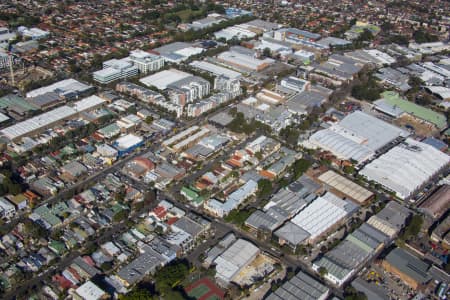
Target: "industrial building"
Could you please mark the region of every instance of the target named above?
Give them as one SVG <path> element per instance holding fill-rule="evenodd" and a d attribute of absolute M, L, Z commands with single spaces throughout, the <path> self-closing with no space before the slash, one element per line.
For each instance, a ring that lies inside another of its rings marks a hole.
<path fill-rule="evenodd" d="M 407 131 L 394 126 L 383 121 L 375 117 L 360 111 L 355 111 L 347 116 L 339 122 L 326 129 L 314 133 L 309 139 L 308 144 L 313 147 L 318 147 L 330 152 L 338 158 L 346 160 L 352 160 L 361 163 L 371 158 L 377 153 L 389 144 L 406 137 L 410 134 Z"/>
<path fill-rule="evenodd" d="M 133 135 L 134 134 L 129 134 L 116 139 L 116 140 L 113 144 L 113 145 L 118 151 L 118 155 L 121 156 L 125 155 L 131 152 L 142 145 L 144 141 L 141 137 Z"/>
<path fill-rule="evenodd" d="M 420 122 L 425 122 L 438 129 L 439 131 L 445 129 L 447 125 L 446 117 L 442 114 L 421 106 L 412 102 L 402 98 L 397 92 L 387 91 L 381 94 L 383 98 L 378 100 L 374 102 L 374 108 L 377 110 L 395 118 L 401 117 L 404 114 L 406 114 Z"/>
<path fill-rule="evenodd" d="M 435 220 L 440 219 L 450 208 L 450 185 L 444 184 L 438 188 L 435 192 L 422 203 L 419 205 L 419 210 L 423 212 Z"/>
<path fill-rule="evenodd" d="M 329 288 L 324 285 L 300 270 L 296 275 L 286 282 L 274 292 L 272 292 L 265 300 L 285 300 L 287 299 L 292 300 L 323 300 L 327 299 L 330 293 Z"/>
<path fill-rule="evenodd" d="M 245 53 L 234 48 L 233 48 L 228 51 L 223 52 L 218 55 L 217 58 L 218 61 L 233 68 L 247 72 L 261 71 L 269 66 L 275 62 L 273 59 L 268 58 L 260 59 L 256 58 L 252 55 Z"/>
<path fill-rule="evenodd" d="M 251 243 L 247 241 L 242 239 L 238 239 L 224 252 L 220 256 L 215 259 L 216 269 L 216 278 L 220 284 L 226 286 L 231 283 L 237 274 L 254 260 L 260 252 L 260 249 Z"/>
<path fill-rule="evenodd" d="M 67 79 L 55 83 L 48 86 L 42 87 L 31 91 L 26 94 L 26 98 L 31 98 L 39 96 L 50 92 L 54 92 L 64 98 L 68 99 L 77 98 L 90 92 L 94 89 L 93 87 L 80 82 L 74 79 Z"/>
<path fill-rule="evenodd" d="M 55 109 L 31 118 L 1 130 L 0 133 L 11 141 L 16 141 L 21 138 L 42 132 L 44 130 L 52 127 L 60 122 L 74 118 L 82 112 L 97 108 L 105 103 L 106 101 L 94 95 L 74 103 L 71 107 L 68 105 L 59 107 Z"/>
<path fill-rule="evenodd" d="M 251 27 L 250 27 L 245 24 L 238 24 L 223 29 L 219 31 L 214 33 L 214 35 L 217 40 L 222 39 L 226 39 L 224 40 L 228 41 L 232 39 L 238 39 L 238 40 L 250 38 L 254 38 L 257 34 L 253 31 Z"/>
<path fill-rule="evenodd" d="M 361 205 L 366 203 L 374 197 L 373 193 L 341 175 L 333 171 L 329 170 L 318 177 L 319 180 L 329 187 L 338 192 L 341 193 L 347 197 Z"/>
<path fill-rule="evenodd" d="M 382 250 L 388 241 L 388 237 L 384 234 L 366 223 L 363 223 L 360 227 L 346 237 L 343 241 L 330 251 L 313 263 L 313 269 L 317 271 L 321 268 L 325 268 L 327 270 L 326 279 L 339 286 L 343 285 L 347 281 L 369 260 L 372 258 Z"/>
<path fill-rule="evenodd" d="M 360 174 L 370 180 L 376 181 L 389 190 L 395 193 L 398 198 L 405 199 L 409 199 L 418 191 L 437 175 L 447 168 L 450 163 L 450 156 L 436 149 L 432 146 L 408 138 L 406 141 L 398 145 L 365 166 L 360 172 Z"/>
<path fill-rule="evenodd" d="M 319 197 L 310 204 L 294 217 L 291 222 L 302 228 L 310 234 L 308 241 L 309 243 L 313 243 L 319 239 L 324 234 L 328 232 L 347 217 L 357 210 L 358 206 L 348 201 L 344 200 L 329 192 Z"/>
<path fill-rule="evenodd" d="M 382 264 L 383 268 L 388 272 L 392 273 L 399 277 L 404 282 L 416 291 L 422 288 L 431 280 L 431 276 L 428 272 L 430 265 L 415 256 L 406 250 L 400 248 L 396 248 L 390 252 L 383 261 Z"/>
<path fill-rule="evenodd" d="M 184 42 L 176 42 L 167 44 L 157 48 L 153 49 L 153 52 L 159 53 L 163 57 L 166 62 L 176 63 L 180 63 L 186 60 L 190 57 L 201 53 L 206 49 L 199 47 L 197 47 L 190 43 Z"/>
<path fill-rule="evenodd" d="M 150 274 L 154 274 L 158 267 L 163 266 L 167 261 L 164 257 L 147 245 L 142 246 L 142 253 L 138 257 L 128 264 L 118 270 L 117 275 L 118 279 L 127 287 L 139 282 L 146 276 Z"/>
<path fill-rule="evenodd" d="M 207 61 L 198 61 L 198 60 L 191 62 L 189 65 L 200 70 L 208 72 L 216 76 L 224 76 L 228 78 L 233 79 L 239 78 L 243 75 L 242 74 L 236 71 L 211 63 Z"/>
<path fill-rule="evenodd" d="M 393 240 L 404 227 L 407 220 L 411 214 L 411 212 L 409 209 L 395 201 L 390 201 L 380 212 L 373 216 L 369 218 L 367 222 L 368 224 L 382 232 L 386 235 Z"/>
<path fill-rule="evenodd" d="M 139 80 L 148 87 L 153 86 L 160 90 L 164 90 L 168 88 L 168 86 L 180 80 L 193 76 L 193 75 L 185 72 L 174 69 L 170 69 L 168 70 L 164 70 L 143 78 Z"/>

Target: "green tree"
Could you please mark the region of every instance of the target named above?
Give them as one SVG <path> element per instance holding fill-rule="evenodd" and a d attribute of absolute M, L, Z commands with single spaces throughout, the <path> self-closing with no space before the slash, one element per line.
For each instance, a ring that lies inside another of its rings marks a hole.
<path fill-rule="evenodd" d="M 323 277 L 326 276 L 328 273 L 327 269 L 324 267 L 320 267 L 318 270 L 318 272 L 322 278 Z"/>
<path fill-rule="evenodd" d="M 177 260 L 159 270 L 155 276 L 155 282 L 156 288 L 162 295 L 172 290 L 172 288 L 179 284 L 189 273 L 189 263 L 185 260 Z"/>
<path fill-rule="evenodd" d="M 132 290 L 132 291 L 125 295 L 121 295 L 119 296 L 119 300 L 149 300 L 158 299 L 158 297 L 152 294 L 148 289 L 140 288 L 136 287 L 136 288 Z"/>
<path fill-rule="evenodd" d="M 311 164 L 308 160 L 304 159 L 300 159 L 296 161 L 291 168 L 293 172 L 294 176 L 294 179 L 297 179 L 303 175 L 303 173 L 307 171 L 311 165 Z"/>
<path fill-rule="evenodd" d="M 270 181 L 267 179 L 260 179 L 258 182 L 258 196 L 262 198 L 265 198 L 271 195 L 273 189 L 271 181 Z"/>

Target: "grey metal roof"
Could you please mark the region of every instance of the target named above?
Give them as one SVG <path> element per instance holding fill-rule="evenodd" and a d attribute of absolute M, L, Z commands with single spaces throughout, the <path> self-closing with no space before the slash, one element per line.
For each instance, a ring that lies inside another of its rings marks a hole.
<path fill-rule="evenodd" d="M 329 289 L 325 286 L 308 275 L 300 271 L 297 275 L 292 278 L 273 293 L 266 298 L 276 300 L 280 299 L 305 300 L 312 300 L 323 299 L 329 293 Z"/>
<path fill-rule="evenodd" d="M 351 285 L 358 291 L 362 292 L 367 296 L 367 300 L 389 300 L 388 291 L 381 287 L 373 284 L 371 284 L 364 280 L 360 278 L 358 278 L 353 281 Z"/>
<path fill-rule="evenodd" d="M 400 248 L 394 248 L 386 257 L 386 261 L 391 265 L 401 272 L 405 274 L 422 284 L 427 282 L 432 278 L 428 272 L 430 265 L 416 257 L 410 253 Z"/>
<path fill-rule="evenodd" d="M 195 237 L 200 233 L 203 231 L 203 227 L 201 225 L 187 217 L 182 217 L 177 221 L 172 225 L 174 225 L 179 228 L 190 234 L 191 236 Z"/>
<path fill-rule="evenodd" d="M 288 242 L 292 245 L 297 245 L 307 239 L 310 235 L 309 233 L 297 225 L 289 221 L 283 226 L 281 228 L 274 232 L 274 235 Z"/>
<path fill-rule="evenodd" d="M 399 230 L 404 226 L 406 220 L 411 213 L 409 209 L 400 204 L 395 201 L 390 201 L 379 213 L 375 215 L 376 218 L 384 223 L 386 223 Z"/>
<path fill-rule="evenodd" d="M 272 231 L 281 224 L 278 220 L 273 217 L 260 210 L 257 210 L 251 214 L 247 219 L 245 222 L 246 225 L 257 229 L 261 229 L 265 228 L 270 230 L 271 231 Z"/>

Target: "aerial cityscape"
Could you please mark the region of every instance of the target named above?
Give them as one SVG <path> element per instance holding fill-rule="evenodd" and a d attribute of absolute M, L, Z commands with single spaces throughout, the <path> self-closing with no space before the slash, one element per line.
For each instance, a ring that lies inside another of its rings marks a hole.
<path fill-rule="evenodd" d="M 271 0 L 217 1 L 205 0 L 175 1 L 155 0 L 1 0 L 0 13 L 0 299 L 149 300 L 429 300 L 450 299 L 450 0 Z"/>

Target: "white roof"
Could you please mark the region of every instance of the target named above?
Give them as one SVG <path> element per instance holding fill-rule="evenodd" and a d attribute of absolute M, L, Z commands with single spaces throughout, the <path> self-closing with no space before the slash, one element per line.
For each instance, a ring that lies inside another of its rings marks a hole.
<path fill-rule="evenodd" d="M 120 75 L 121 73 L 121 71 L 112 67 L 106 67 L 106 68 L 93 72 L 93 76 L 97 78 L 100 77 L 107 77 L 111 76 Z"/>
<path fill-rule="evenodd" d="M 360 173 L 362 175 L 381 184 L 396 193 L 398 197 L 405 199 L 410 197 L 416 191 L 450 163 L 450 157 L 446 154 L 434 148 L 433 146 L 416 141 L 409 138 L 404 143 L 397 146 L 364 167 Z"/>
<path fill-rule="evenodd" d="M 55 83 L 48 86 L 42 87 L 31 91 L 27 93 L 26 97 L 28 98 L 31 97 L 35 97 L 44 94 L 48 92 L 53 92 L 58 89 L 66 91 L 84 90 L 89 88 L 91 87 L 78 81 L 74 79 L 67 79 Z"/>
<path fill-rule="evenodd" d="M 344 200 L 329 192 L 315 200 L 308 206 L 294 217 L 291 222 L 297 225 L 311 234 L 311 239 L 314 239 L 326 232 L 330 228 L 335 224 L 347 216 L 357 208 L 357 205 Z"/>
<path fill-rule="evenodd" d="M 269 58 L 262 59 L 258 59 L 252 56 L 244 54 L 234 51 L 225 51 L 218 55 L 218 59 L 225 61 L 234 65 L 238 65 L 251 70 L 255 70 L 261 65 L 266 64 L 270 64 L 274 62 L 274 60 Z"/>
<path fill-rule="evenodd" d="M 371 56 L 376 59 L 383 64 L 392 64 L 396 62 L 395 58 L 392 57 L 386 53 L 380 51 L 376 49 L 371 49 L 367 50 L 363 50 Z"/>
<path fill-rule="evenodd" d="M 217 76 L 222 75 L 232 79 L 241 77 L 242 74 L 233 70 L 223 67 L 204 61 L 193 61 L 190 65 L 196 68 L 212 73 Z"/>
<path fill-rule="evenodd" d="M 105 100 L 95 95 L 94 95 L 87 97 L 79 101 L 74 103 L 73 107 L 76 111 L 81 112 L 85 111 L 102 104 L 106 102 Z"/>
<path fill-rule="evenodd" d="M 102 98 L 94 95 L 83 99 L 79 101 L 74 103 L 72 107 L 65 105 L 39 115 L 21 122 L 15 124 L 0 131 L 2 134 L 11 140 L 21 136 L 26 135 L 33 131 L 37 130 L 55 122 L 70 118 L 77 114 L 77 112 L 82 112 L 90 109 L 96 106 L 105 102 Z"/>
<path fill-rule="evenodd" d="M 441 86 L 430 86 L 426 88 L 431 91 L 433 94 L 437 94 L 438 95 L 443 99 L 450 99 L 450 88 L 445 87 Z"/>
<path fill-rule="evenodd" d="M 400 128 L 394 126 L 377 118 L 360 111 L 356 111 L 346 117 L 338 123 L 333 125 L 329 128 L 317 132 L 311 136 L 309 141 L 315 145 L 331 152 L 339 158 L 348 159 L 353 159 L 359 162 L 362 162 L 372 157 L 378 150 L 399 137 L 404 137 L 408 136 L 408 132 Z"/>
<path fill-rule="evenodd" d="M 106 293 L 101 289 L 93 283 L 90 281 L 88 281 L 82 285 L 78 288 L 76 290 L 76 294 L 78 294 L 82 299 L 87 300 L 95 300 L 100 299 L 106 295 Z"/>
<path fill-rule="evenodd" d="M 55 122 L 74 116 L 78 112 L 71 107 L 67 106 L 63 106 L 50 111 L 21 122 L 15 124 L 0 131 L 3 135 L 12 140 L 18 137 L 29 134 L 31 132 L 39 129 Z"/>
<path fill-rule="evenodd" d="M 203 52 L 204 50 L 203 48 L 197 47 L 187 47 L 189 48 L 185 48 L 175 51 L 174 53 L 185 57 L 188 58 L 191 56 L 199 54 Z"/>
<path fill-rule="evenodd" d="M 247 241 L 242 239 L 238 239 L 234 244 L 229 247 L 226 251 L 215 260 L 216 266 L 216 276 L 224 279 L 227 281 L 231 281 L 235 275 L 239 273 L 239 271 L 250 263 L 256 256 L 260 251 L 256 246 L 251 243 Z"/>
<path fill-rule="evenodd" d="M 241 25 L 236 25 L 228 27 L 219 31 L 214 33 L 216 39 L 224 38 L 227 40 L 233 39 L 231 38 L 236 37 L 239 39 L 244 38 L 251 38 L 256 36 L 256 33 L 248 29 L 249 26 L 247 26 L 244 24 L 239 24 Z"/>
<path fill-rule="evenodd" d="M 0 112 L 0 123 L 1 123 L 10 119 L 8 116 Z"/>
<path fill-rule="evenodd" d="M 192 76 L 191 74 L 174 69 L 169 69 L 171 70 L 166 70 L 158 72 L 152 75 L 139 79 L 141 80 L 139 81 L 148 86 L 154 86 L 159 89 L 162 90 L 166 89 L 168 85 L 185 78 Z"/>
<path fill-rule="evenodd" d="M 127 149 L 143 141 L 144 140 L 140 137 L 136 136 L 132 134 L 128 134 L 119 138 L 115 141 L 115 145 L 120 149 Z"/>

